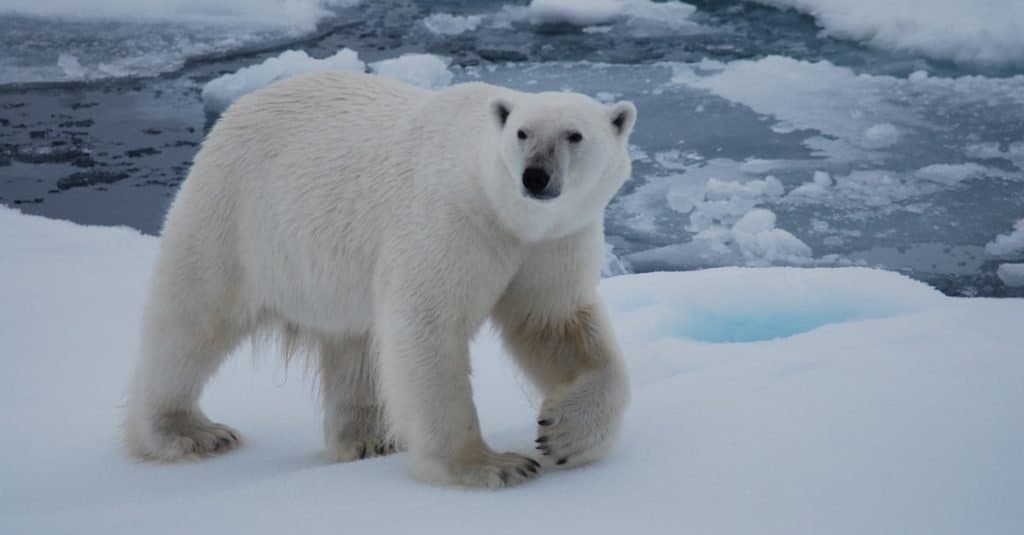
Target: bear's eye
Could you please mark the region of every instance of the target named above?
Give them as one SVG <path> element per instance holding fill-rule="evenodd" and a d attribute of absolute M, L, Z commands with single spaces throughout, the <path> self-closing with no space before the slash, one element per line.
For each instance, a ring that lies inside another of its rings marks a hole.
<path fill-rule="evenodd" d="M 523 140 L 527 139 L 527 135 L 525 131 L 521 129 L 517 130 L 517 135 L 518 139 Z"/>
<path fill-rule="evenodd" d="M 567 139 L 569 142 L 574 144 L 582 141 L 583 137 L 581 133 L 577 132 L 572 132 L 568 134 Z"/>

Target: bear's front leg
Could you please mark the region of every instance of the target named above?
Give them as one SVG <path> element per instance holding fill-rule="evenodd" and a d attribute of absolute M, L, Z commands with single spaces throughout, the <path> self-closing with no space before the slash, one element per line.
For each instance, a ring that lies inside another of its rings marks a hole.
<path fill-rule="evenodd" d="M 527 374 L 546 396 L 538 417 L 537 449 L 556 466 L 571 467 L 595 461 L 606 455 L 614 444 L 630 394 L 628 379 L 621 353 L 602 304 L 596 295 L 567 318 L 540 317 L 527 315 L 510 316 L 507 310 L 497 318 L 507 345 Z"/>
<path fill-rule="evenodd" d="M 389 418 L 395 431 L 407 441 L 414 477 L 430 483 L 468 487 L 507 487 L 522 483 L 536 476 L 540 470 L 540 463 L 526 456 L 514 453 L 497 453 L 487 446 L 482 437 L 470 383 L 469 340 L 477 325 L 467 319 L 462 311 L 473 308 L 454 299 L 456 306 L 452 306 L 452 293 L 445 299 L 424 299 L 424 287 L 417 292 L 403 292 L 403 299 L 386 299 L 379 309 L 376 327 L 380 352 L 380 379 Z"/>

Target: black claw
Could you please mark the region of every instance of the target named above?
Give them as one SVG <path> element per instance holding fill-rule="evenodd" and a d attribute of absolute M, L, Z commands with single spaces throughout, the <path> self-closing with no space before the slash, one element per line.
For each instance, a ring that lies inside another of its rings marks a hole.
<path fill-rule="evenodd" d="M 525 478 L 529 477 L 526 469 L 521 467 L 520 467 L 516 469 L 517 473 L 522 477 Z"/>
<path fill-rule="evenodd" d="M 532 460 L 531 459 L 531 464 L 527 466 L 527 470 L 533 474 L 537 474 L 538 468 L 532 464 Z"/>
<path fill-rule="evenodd" d="M 548 426 L 552 424 L 551 420 L 547 419 L 542 419 L 537 422 L 539 426 Z"/>
<path fill-rule="evenodd" d="M 568 458 L 562 458 L 558 460 L 557 460 L 556 464 L 559 465 L 563 465 L 567 463 Z"/>
<path fill-rule="evenodd" d="M 540 468 L 540 463 L 535 460 L 531 458 L 528 459 L 528 460 L 532 467 L 533 466 L 535 468 Z"/>
<path fill-rule="evenodd" d="M 501 470 L 499 473 L 499 477 L 504 485 L 508 483 L 509 476 L 509 473 L 505 470 Z"/>
<path fill-rule="evenodd" d="M 366 457 L 367 449 L 365 444 L 360 446 L 359 453 L 359 459 L 363 459 Z"/>
<path fill-rule="evenodd" d="M 548 436 L 541 436 L 534 441 L 537 443 L 544 443 L 548 441 Z"/>

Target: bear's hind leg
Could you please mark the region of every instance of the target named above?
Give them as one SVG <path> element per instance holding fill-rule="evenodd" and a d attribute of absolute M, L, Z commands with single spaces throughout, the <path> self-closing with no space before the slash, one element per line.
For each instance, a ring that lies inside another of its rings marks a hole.
<path fill-rule="evenodd" d="M 141 359 L 127 400 L 124 427 L 124 439 L 131 453 L 139 458 L 169 462 L 196 459 L 216 453 L 226 452 L 240 445 L 242 436 L 231 427 L 211 421 L 199 408 L 198 401 L 205 384 L 247 331 L 238 321 L 237 307 L 230 284 L 175 284 L 172 276 L 181 275 L 164 265 L 158 265 L 143 320 Z"/>
<path fill-rule="evenodd" d="M 376 364 L 368 335 L 337 338 L 323 338 L 319 358 L 321 389 L 324 411 L 324 430 L 327 458 L 334 462 L 347 462 L 365 458 L 388 455 L 404 449 L 398 440 L 388 434 L 383 404 L 378 392 Z"/>

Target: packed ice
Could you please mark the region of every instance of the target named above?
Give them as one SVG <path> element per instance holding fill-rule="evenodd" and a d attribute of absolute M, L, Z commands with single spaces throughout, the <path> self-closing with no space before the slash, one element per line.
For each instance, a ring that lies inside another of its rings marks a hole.
<path fill-rule="evenodd" d="M 173 466 L 137 462 L 125 456 L 119 434 L 123 393 L 137 355 L 139 316 L 158 241 L 129 229 L 87 227 L 25 215 L 0 206 L 1 279 L 7 281 L 0 304 L 0 338 L 11 356 L 0 395 L 0 424 L 10 431 L 0 443 L 0 533 L 180 533 L 184 522 L 203 532 L 278 534 L 293 531 L 373 531 L 513 534 L 538 529 L 599 534 L 631 532 L 839 534 L 870 533 L 1013 533 L 1021 526 L 1020 497 L 1024 496 L 1023 432 L 1020 424 L 1024 300 L 953 299 L 897 273 L 871 269 L 729 268 L 610 277 L 599 285 L 628 364 L 634 396 L 620 442 L 605 461 L 578 470 L 546 470 L 536 482 L 498 494 L 447 490 L 416 483 L 407 476 L 407 454 L 329 465 L 319 455 L 323 440 L 312 381 L 294 360 L 290 370 L 277 352 L 241 347 L 209 385 L 201 403 L 211 417 L 237 427 L 248 438 L 244 448 L 221 457 Z M 530 451 L 539 399 L 504 352 L 498 335 L 486 327 L 472 343 L 473 390 L 486 440 L 501 451 Z M 753 227 L 766 229 L 767 214 L 755 213 Z"/>
<path fill-rule="evenodd" d="M 970 63 L 1024 65 L 1024 3 L 1014 0 L 940 0 L 924 3 L 914 0 L 756 0 L 762 3 L 796 9 L 813 16 L 824 29 L 826 35 L 862 41 L 879 48 L 916 51 L 935 58 Z"/>
<path fill-rule="evenodd" d="M 300 74 L 328 70 L 340 70 L 364 72 L 366 67 L 355 51 L 346 48 L 327 58 L 317 59 L 311 57 L 303 50 L 288 50 L 275 57 L 268 58 L 262 63 L 245 67 L 233 73 L 223 75 L 210 81 L 203 87 L 202 94 L 205 109 L 208 114 L 218 114 L 223 111 L 233 102 L 242 96 L 277 81 L 283 80 Z"/>

